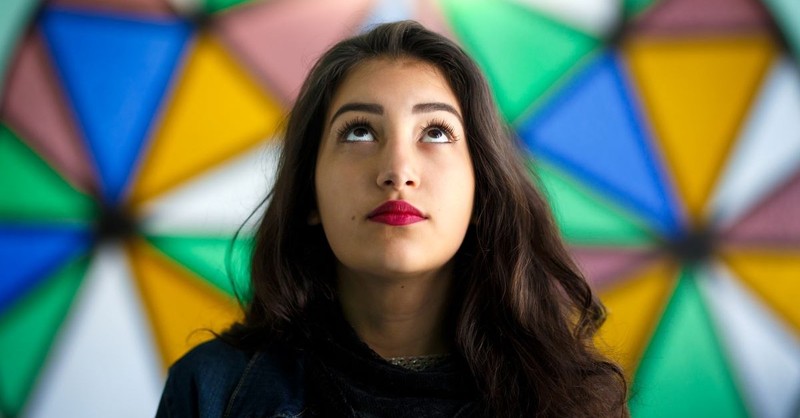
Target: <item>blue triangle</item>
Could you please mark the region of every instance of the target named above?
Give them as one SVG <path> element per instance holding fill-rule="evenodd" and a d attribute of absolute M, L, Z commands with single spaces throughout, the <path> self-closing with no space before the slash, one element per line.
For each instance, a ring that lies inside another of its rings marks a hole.
<path fill-rule="evenodd" d="M 368 16 L 361 25 L 361 32 L 366 31 L 379 24 L 384 23 L 403 20 L 413 19 L 414 15 L 413 5 L 411 1 L 407 0 L 378 0 L 371 10 Z"/>
<path fill-rule="evenodd" d="M 569 172 L 588 186 L 612 198 L 668 236 L 677 236 L 679 229 L 675 200 L 667 188 L 661 164 L 646 139 L 627 87 L 621 76 L 620 67 L 614 54 L 608 53 L 598 58 L 537 113 L 518 127 L 518 132 L 525 144 L 534 155 L 541 157 Z"/>
<path fill-rule="evenodd" d="M 160 103 L 191 30 L 191 25 L 179 20 L 154 19 L 144 20 L 60 9 L 48 9 L 41 15 L 41 24 L 56 65 L 77 115 L 100 175 L 104 198 L 109 203 L 119 203 L 127 186 L 127 182 Z"/>
<path fill-rule="evenodd" d="M 0 225 L 0 266 L 4 266 L 0 272 L 0 314 L 16 300 L 60 268 L 63 264 L 84 253 L 91 248 L 93 238 L 89 230 L 82 227 L 54 226 L 49 227 L 9 225 Z"/>

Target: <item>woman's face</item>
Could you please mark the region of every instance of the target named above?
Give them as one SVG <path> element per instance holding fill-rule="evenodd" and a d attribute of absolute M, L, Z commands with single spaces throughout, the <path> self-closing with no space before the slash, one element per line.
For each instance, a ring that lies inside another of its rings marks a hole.
<path fill-rule="evenodd" d="M 339 272 L 390 277 L 435 273 L 448 264 L 462 243 L 471 218 L 475 185 L 474 174 L 465 136 L 460 105 L 441 72 L 430 64 L 409 58 L 393 59 L 370 59 L 351 70 L 334 96 L 326 118 L 317 158 L 315 181 L 319 217 L 327 239 L 340 264 Z"/>

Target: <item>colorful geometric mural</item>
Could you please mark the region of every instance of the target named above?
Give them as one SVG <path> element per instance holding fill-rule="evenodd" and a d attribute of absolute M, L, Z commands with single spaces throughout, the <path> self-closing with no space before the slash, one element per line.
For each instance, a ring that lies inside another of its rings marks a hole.
<path fill-rule="evenodd" d="M 596 341 L 632 378 L 630 407 L 634 417 L 711 416 L 800 417 L 800 249 L 800 3 L 793 0 L 147 0 L 4 0 L 0 13 L 0 262 L 0 416 L 53 417 L 148 416 L 154 413 L 169 363 L 238 317 L 237 295 L 245 294 L 251 218 L 237 242 L 231 238 L 268 193 L 280 145 L 282 122 L 310 65 L 329 44 L 381 22 L 413 18 L 457 41 L 478 61 L 490 81 L 500 110 L 523 144 L 533 175 L 549 197 L 563 236 L 609 310 L 608 320 Z"/>

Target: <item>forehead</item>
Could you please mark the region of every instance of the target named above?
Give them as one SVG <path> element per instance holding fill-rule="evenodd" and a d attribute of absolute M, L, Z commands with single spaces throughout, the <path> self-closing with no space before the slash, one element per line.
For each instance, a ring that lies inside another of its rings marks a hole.
<path fill-rule="evenodd" d="M 447 79 L 439 68 L 432 64 L 415 58 L 405 57 L 395 58 L 381 57 L 366 60 L 360 63 L 350 70 L 336 91 L 331 102 L 328 112 L 344 103 L 353 101 L 383 104 L 399 102 L 445 101 L 460 110 L 459 103 Z"/>

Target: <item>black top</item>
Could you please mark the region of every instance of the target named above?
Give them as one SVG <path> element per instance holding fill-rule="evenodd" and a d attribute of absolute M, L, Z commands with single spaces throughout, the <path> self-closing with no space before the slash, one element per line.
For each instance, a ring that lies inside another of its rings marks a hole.
<path fill-rule="evenodd" d="M 451 355 L 448 360 L 421 371 L 415 371 L 394 365 L 382 358 L 359 339 L 352 327 L 344 319 L 338 305 L 323 310 L 315 316 L 314 323 L 319 325 L 312 327 L 311 347 L 306 364 L 307 400 L 309 406 L 316 415 L 330 417 L 466 417 L 475 415 L 477 393 L 465 363 L 457 356 Z"/>
<path fill-rule="evenodd" d="M 465 363 L 455 355 L 445 362 L 422 371 L 414 371 L 390 364 L 362 342 L 344 319 L 337 304 L 318 311 L 313 317 L 308 339 L 298 346 L 275 342 L 256 350 L 238 349 L 218 339 L 202 344 L 189 352 L 171 367 L 156 417 L 415 417 L 475 417 L 479 397 Z"/>

